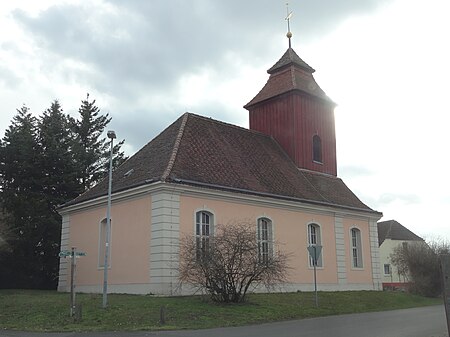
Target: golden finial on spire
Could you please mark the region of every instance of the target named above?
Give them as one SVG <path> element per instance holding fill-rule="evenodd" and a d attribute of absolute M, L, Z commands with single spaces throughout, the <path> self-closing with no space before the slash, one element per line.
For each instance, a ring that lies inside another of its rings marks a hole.
<path fill-rule="evenodd" d="M 287 22 L 288 31 L 286 35 L 288 37 L 289 43 L 289 48 L 291 48 L 291 42 L 292 32 L 290 30 L 290 20 L 292 16 L 293 12 L 294 11 L 289 11 L 289 4 L 287 1 L 286 5 L 287 9 L 287 15 L 285 19 Z"/>

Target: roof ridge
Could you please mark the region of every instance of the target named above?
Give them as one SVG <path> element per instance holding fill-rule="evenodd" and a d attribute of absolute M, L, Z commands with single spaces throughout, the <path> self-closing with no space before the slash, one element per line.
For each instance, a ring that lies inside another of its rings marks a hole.
<path fill-rule="evenodd" d="M 322 198 L 328 202 L 332 202 L 322 194 L 317 187 L 312 184 L 312 183 L 300 169 L 299 172 L 304 178 L 308 183 Z"/>
<path fill-rule="evenodd" d="M 174 165 L 179 148 L 180 147 L 181 139 L 184 133 L 185 126 L 186 126 L 189 115 L 190 114 L 186 112 L 183 117 L 180 127 L 179 131 L 176 138 L 170 159 L 169 158 L 168 164 L 166 169 L 163 173 L 161 177 L 161 181 L 166 181 L 166 180 L 170 174 Z"/>
<path fill-rule="evenodd" d="M 290 68 L 291 76 L 292 84 L 294 88 L 297 88 L 297 84 L 295 74 L 294 65 L 291 65 Z"/>
<path fill-rule="evenodd" d="M 208 121 L 212 121 L 212 122 L 236 129 L 247 132 L 252 132 L 250 133 L 261 135 L 265 137 L 272 138 L 274 137 L 260 131 L 255 130 L 244 127 L 226 122 L 212 118 L 213 117 L 207 117 L 193 113 L 189 112 L 185 112 L 188 114 L 194 117 Z"/>

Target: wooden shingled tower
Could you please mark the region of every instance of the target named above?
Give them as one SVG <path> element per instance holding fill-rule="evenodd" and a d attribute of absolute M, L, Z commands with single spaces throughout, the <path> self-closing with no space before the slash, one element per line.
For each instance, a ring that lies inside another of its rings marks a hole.
<path fill-rule="evenodd" d="M 292 34 L 288 30 L 289 47 L 280 60 L 267 71 L 270 76 L 266 84 L 252 100 L 244 106 L 249 112 L 249 129 L 262 132 L 273 137 L 282 147 L 299 168 L 320 172 L 336 176 L 337 172 L 335 127 L 334 114 L 335 103 L 329 98 L 319 86 L 312 75 L 316 71 L 302 60 L 291 47 L 290 41 Z"/>

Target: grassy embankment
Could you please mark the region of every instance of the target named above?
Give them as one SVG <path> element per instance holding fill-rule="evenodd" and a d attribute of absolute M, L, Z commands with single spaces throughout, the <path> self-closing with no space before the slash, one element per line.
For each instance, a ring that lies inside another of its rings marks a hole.
<path fill-rule="evenodd" d="M 181 329 L 194 329 L 224 326 L 233 326 L 283 320 L 297 319 L 339 314 L 389 310 L 440 304 L 443 300 L 425 298 L 405 293 L 360 291 L 356 292 L 319 292 L 319 308 L 315 307 L 314 294 L 308 292 L 276 294 L 258 294 L 250 295 L 246 303 L 235 305 L 222 305 L 211 303 L 207 298 L 199 296 L 185 297 L 163 297 L 128 295 L 108 295 L 109 305 L 107 309 L 101 309 L 102 295 L 77 294 L 77 302 L 82 304 L 82 320 L 76 323 L 69 316 L 69 294 L 52 291 L 12 290 L 0 290 L 0 329 L 7 329 L 27 331 L 105 331 Z M 165 325 L 159 324 L 161 306 L 165 306 Z"/>

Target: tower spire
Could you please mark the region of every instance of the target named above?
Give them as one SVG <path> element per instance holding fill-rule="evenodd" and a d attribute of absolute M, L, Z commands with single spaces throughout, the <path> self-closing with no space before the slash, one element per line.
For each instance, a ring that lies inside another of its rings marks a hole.
<path fill-rule="evenodd" d="M 287 15 L 285 19 L 287 21 L 287 25 L 288 31 L 286 35 L 289 41 L 289 48 L 291 48 L 291 42 L 292 32 L 290 30 L 290 20 L 292 16 L 293 12 L 294 11 L 289 11 L 289 4 L 287 1 L 286 5 L 287 9 Z"/>

